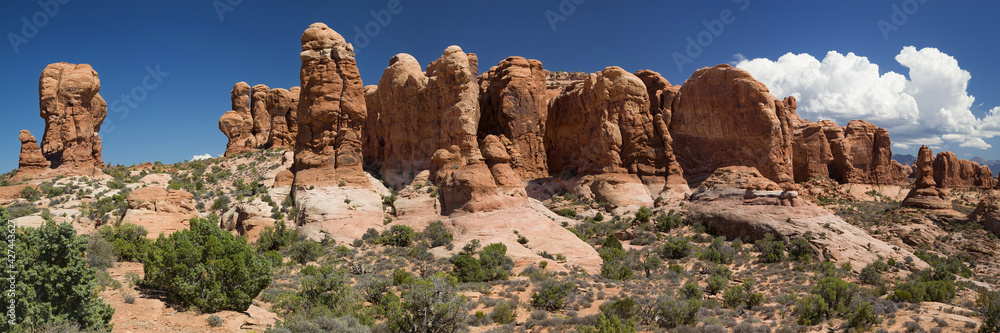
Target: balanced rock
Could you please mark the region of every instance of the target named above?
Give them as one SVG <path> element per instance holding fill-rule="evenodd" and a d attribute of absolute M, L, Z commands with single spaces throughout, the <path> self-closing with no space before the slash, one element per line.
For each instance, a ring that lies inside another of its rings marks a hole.
<path fill-rule="evenodd" d="M 100 175 L 103 164 L 101 153 L 101 140 L 98 133 L 107 114 L 107 104 L 99 93 L 101 87 L 97 72 L 87 64 L 54 63 L 46 66 L 40 77 L 39 88 L 41 117 L 45 120 L 45 128 L 40 149 L 45 157 L 60 175 Z"/>
<path fill-rule="evenodd" d="M 21 148 L 19 158 L 19 164 L 15 178 L 16 181 L 37 176 L 48 170 L 50 166 L 50 162 L 44 157 L 35 137 L 27 130 L 22 130 L 19 135 L 21 143 Z"/>
<path fill-rule="evenodd" d="M 190 219 L 198 216 L 193 195 L 183 190 L 166 190 L 156 185 L 134 189 L 127 198 L 128 209 L 121 223 L 131 223 L 145 227 L 149 231 L 147 238 L 154 239 L 162 233 L 169 235 L 171 233 L 188 227 L 187 223 Z"/>
<path fill-rule="evenodd" d="M 745 70 L 724 64 L 697 70 L 683 85 L 674 101 L 672 118 L 669 129 L 674 141 L 674 152 L 689 181 L 699 182 L 705 179 L 720 167 L 739 165 L 754 167 L 767 178 L 781 184 L 793 182 L 792 157 L 792 137 L 791 110 L 780 100 L 772 95 L 764 84 L 756 80 Z"/>
<path fill-rule="evenodd" d="M 269 147 L 273 148 L 288 147 L 294 147 L 296 138 L 297 128 L 296 111 L 299 100 L 300 87 L 294 87 L 288 90 L 281 88 L 272 89 L 267 93 L 266 100 L 266 108 L 271 118 L 270 136 L 267 141 Z"/>
<path fill-rule="evenodd" d="M 915 180 L 914 186 L 903 201 L 901 206 L 908 207 L 926 209 L 951 209 L 952 205 L 947 192 L 940 188 L 935 187 L 936 183 L 934 176 L 934 162 L 933 153 L 929 147 L 922 146 L 919 150 L 914 172 Z"/>
<path fill-rule="evenodd" d="M 843 130 L 842 138 L 839 134 L 827 135 L 834 159 L 830 166 L 830 177 L 841 183 L 886 184 L 896 184 L 905 180 L 908 175 L 904 174 L 902 165 L 892 159 L 891 144 L 888 131 L 864 120 L 851 120 Z"/>
<path fill-rule="evenodd" d="M 995 184 L 992 176 L 992 172 L 988 166 L 983 165 L 967 160 L 960 160 L 953 152 L 947 151 L 936 154 L 937 156 L 933 162 L 933 177 L 938 187 L 947 188 L 977 187 L 986 188 L 993 188 Z"/>
<path fill-rule="evenodd" d="M 239 82 L 234 85 L 231 94 L 232 110 L 228 111 L 221 116 L 219 120 L 219 128 L 229 140 L 224 155 L 228 156 L 245 152 L 255 149 L 257 145 L 256 140 L 252 133 L 254 122 L 253 116 L 250 111 L 250 86 L 245 82 Z"/>
<path fill-rule="evenodd" d="M 302 49 L 300 56 L 302 63 L 300 74 L 301 87 L 300 100 L 296 111 L 297 131 L 294 157 L 292 195 L 298 212 L 297 221 L 299 232 L 313 239 L 330 237 L 339 242 L 360 238 L 368 228 L 383 229 L 383 208 L 381 198 L 362 169 L 361 131 L 367 115 L 361 80 L 354 56 L 353 46 L 347 43 L 342 36 L 322 23 L 314 23 L 307 28 L 301 37 Z"/>
<path fill-rule="evenodd" d="M 497 135 L 510 155 L 509 165 L 520 178 L 526 180 L 548 177 L 544 142 L 545 126 L 549 97 L 546 93 L 546 73 L 540 61 L 514 56 L 504 60 L 479 77 L 481 87 L 480 106 L 482 114 L 478 128 L 479 136 Z"/>

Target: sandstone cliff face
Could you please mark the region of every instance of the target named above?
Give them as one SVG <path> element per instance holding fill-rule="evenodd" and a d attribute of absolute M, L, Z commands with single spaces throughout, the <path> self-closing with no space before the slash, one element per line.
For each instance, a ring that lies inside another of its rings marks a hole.
<path fill-rule="evenodd" d="M 935 187 L 936 184 L 933 165 L 934 159 L 931 149 L 923 145 L 919 151 L 914 172 L 915 180 L 914 186 L 903 201 L 901 206 L 925 209 L 952 209 L 951 201 L 948 197 L 948 193 L 940 188 Z"/>
<path fill-rule="evenodd" d="M 416 59 L 406 53 L 393 56 L 377 87 L 367 88 L 367 103 L 378 120 L 370 121 L 365 132 L 366 152 L 372 152 L 368 159 L 381 167 L 381 175 L 392 187 L 400 188 L 409 183 L 418 172 L 430 169 L 431 157 L 438 149 L 444 149 L 454 145 L 459 147 L 462 157 L 468 160 L 482 159 L 478 148 L 477 131 L 480 117 L 479 100 L 479 87 L 477 81 L 478 61 L 474 54 L 466 54 L 458 45 L 446 48 L 441 58 L 431 63 L 424 74 Z"/>
<path fill-rule="evenodd" d="M 843 138 L 838 135 L 828 136 L 834 160 L 830 167 L 830 177 L 841 183 L 892 184 L 904 181 L 908 175 L 904 175 L 902 165 L 891 159 L 891 144 L 888 131 L 864 120 L 852 120 L 843 130 Z"/>
<path fill-rule="evenodd" d="M 660 190 L 654 187 L 650 188 L 651 193 L 656 193 L 662 191 L 668 191 L 678 194 L 682 194 L 690 191 L 687 182 L 683 176 L 683 170 L 677 161 L 673 151 L 673 139 L 669 132 L 672 116 L 673 101 L 679 96 L 680 85 L 673 85 L 659 74 L 650 70 L 640 70 L 634 74 L 641 79 L 646 87 L 649 98 L 649 114 L 652 118 L 655 134 L 652 140 L 652 146 L 654 150 L 653 159 L 646 167 L 652 169 L 642 173 L 643 183 L 648 185 L 657 181 L 653 179 L 662 177 L 665 183 Z M 651 178 L 650 175 L 657 175 Z"/>
<path fill-rule="evenodd" d="M 826 136 L 826 124 L 819 122 L 802 122 L 794 129 L 792 142 L 793 154 L 793 167 L 794 177 L 796 182 L 804 182 L 816 177 L 829 176 L 829 170 L 828 165 L 834 161 L 829 141 Z"/>
<path fill-rule="evenodd" d="M 546 73 L 540 61 L 514 56 L 502 61 L 479 78 L 481 87 L 480 104 L 482 116 L 478 126 L 479 136 L 496 135 L 509 155 L 509 165 L 521 179 L 527 180 L 548 177 L 544 142 L 545 126 L 549 97 L 546 92 Z"/>
<path fill-rule="evenodd" d="M 127 199 L 128 208 L 122 222 L 136 224 L 144 227 L 149 231 L 147 238 L 154 239 L 162 233 L 168 235 L 173 232 L 187 228 L 187 223 L 190 219 L 198 216 L 193 195 L 183 190 L 168 190 L 155 186 L 149 186 L 136 189 L 130 193 Z"/>
<path fill-rule="evenodd" d="M 35 137 L 27 130 L 22 130 L 19 135 L 19 139 L 21 142 L 21 146 L 19 158 L 19 164 L 15 181 L 37 176 L 49 169 L 50 165 L 49 161 L 45 159 Z"/>
<path fill-rule="evenodd" d="M 297 133 L 297 124 L 296 111 L 299 100 L 300 87 L 294 87 L 288 90 L 281 88 L 271 89 L 266 96 L 266 108 L 270 116 L 270 134 L 267 141 L 270 148 L 290 147 L 294 147 Z"/>
<path fill-rule="evenodd" d="M 755 79 L 746 71 L 723 64 L 714 67 L 698 69 L 682 86 L 672 108 L 673 112 L 669 130 L 674 140 L 674 152 L 689 181 L 701 182 L 719 167 L 741 165 L 755 167 L 766 177 L 778 183 L 791 183 L 793 179 L 791 142 L 793 136 L 789 111 L 782 101 L 772 96 L 766 86 Z"/>
<path fill-rule="evenodd" d="M 251 112 L 253 125 L 251 131 L 254 137 L 254 141 L 257 146 L 265 146 L 270 137 L 272 117 L 267 109 L 267 96 L 270 90 L 268 86 L 261 84 L 251 87 Z"/>
<path fill-rule="evenodd" d="M 949 188 L 970 187 L 993 188 L 995 185 L 992 173 L 988 166 L 982 166 L 977 163 L 967 160 L 960 160 L 954 153 L 947 151 L 938 154 L 933 163 L 934 179 L 938 187 Z"/>
<path fill-rule="evenodd" d="M 41 75 L 39 84 L 40 106 L 40 115 L 45 121 L 45 129 L 41 145 L 42 153 L 60 175 L 98 175 L 103 165 L 101 154 L 101 140 L 98 133 L 107 113 L 107 104 L 99 94 L 100 82 L 96 71 L 87 64 L 54 63 L 46 66 Z"/>

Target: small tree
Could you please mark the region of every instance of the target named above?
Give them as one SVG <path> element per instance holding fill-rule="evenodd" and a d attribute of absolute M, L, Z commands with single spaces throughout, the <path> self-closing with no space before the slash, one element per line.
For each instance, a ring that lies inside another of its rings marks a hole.
<path fill-rule="evenodd" d="M 218 217 L 214 215 L 207 219 L 194 218 L 190 220 L 190 229 L 175 232 L 168 237 L 161 235 L 151 247 L 144 264 L 145 279 L 153 286 L 164 290 L 176 297 L 182 304 L 195 306 L 204 312 L 214 312 L 222 310 L 244 311 L 250 306 L 252 299 L 268 286 L 271 280 L 271 267 L 268 259 L 257 253 L 247 244 L 245 239 L 234 236 L 218 227 Z"/>
<path fill-rule="evenodd" d="M 152 242 L 146 237 L 148 233 L 144 227 L 129 223 L 124 223 L 117 225 L 105 225 L 98 229 L 98 234 L 110 243 L 118 260 L 127 261 L 142 261 L 149 247 Z"/>

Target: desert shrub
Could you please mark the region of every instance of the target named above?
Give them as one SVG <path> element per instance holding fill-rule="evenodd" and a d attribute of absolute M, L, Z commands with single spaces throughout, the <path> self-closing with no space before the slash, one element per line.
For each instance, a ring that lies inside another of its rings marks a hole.
<path fill-rule="evenodd" d="M 645 206 L 643 206 L 634 214 L 635 220 L 636 222 L 643 223 L 649 222 L 653 215 L 653 213 L 651 209 Z"/>
<path fill-rule="evenodd" d="M 653 243 L 657 240 L 655 235 L 650 232 L 638 232 L 635 236 L 630 242 L 631 245 L 636 246 L 642 246 L 649 245 Z"/>
<path fill-rule="evenodd" d="M 608 279 L 619 280 L 627 280 L 633 278 L 634 274 L 627 261 L 627 253 L 619 247 L 620 248 L 610 247 L 605 247 L 600 250 L 600 255 L 603 261 L 601 268 L 601 276 Z M 608 239 L 617 239 L 612 237 Z"/>
<path fill-rule="evenodd" d="M 231 199 L 227 196 L 219 196 L 213 203 L 211 207 L 212 211 L 223 211 L 227 209 L 228 209 Z"/>
<path fill-rule="evenodd" d="M 415 241 L 416 237 L 416 233 L 408 226 L 396 224 L 391 226 L 390 229 L 383 231 L 379 239 L 379 244 L 402 247 L 407 247 Z"/>
<path fill-rule="evenodd" d="M 791 260 L 807 264 L 811 262 L 814 252 L 809 241 L 805 238 L 793 238 L 788 245 L 788 255 Z"/>
<path fill-rule="evenodd" d="M 277 251 L 267 251 L 260 254 L 264 257 L 268 259 L 271 264 L 272 267 L 278 267 L 282 265 L 283 263 L 283 258 L 281 254 Z"/>
<path fill-rule="evenodd" d="M 7 207 L 7 210 L 11 219 L 17 218 L 30 215 L 39 212 L 38 208 L 33 204 L 29 203 L 18 202 L 14 203 Z M 25 189 L 32 188 L 30 187 L 26 187 Z"/>
<path fill-rule="evenodd" d="M 89 266 L 102 271 L 115 266 L 116 262 L 113 246 L 106 240 L 98 234 L 96 234 L 91 236 L 88 242 L 86 253 L 87 257 L 87 262 Z"/>
<path fill-rule="evenodd" d="M 688 238 L 686 237 L 669 237 L 667 242 L 659 247 L 657 251 L 659 255 L 665 259 L 681 259 L 688 256 L 691 253 L 692 247 Z"/>
<path fill-rule="evenodd" d="M 505 280 L 509 278 L 510 271 L 513 269 L 513 260 L 506 256 L 507 247 L 501 243 L 494 243 L 488 245 L 479 252 L 479 258 L 472 257 L 474 253 L 463 251 L 451 259 L 454 266 L 452 274 L 461 282 L 478 282 L 500 280 Z M 470 250 L 475 251 L 473 246 Z"/>
<path fill-rule="evenodd" d="M 757 259 L 764 263 L 774 263 L 781 262 L 784 258 L 784 249 L 785 245 L 784 242 L 776 240 L 772 233 L 768 233 L 761 239 L 756 241 L 755 246 L 760 253 Z"/>
<path fill-rule="evenodd" d="M 889 299 L 896 301 L 902 301 L 916 303 L 927 301 L 940 302 L 946 303 L 955 297 L 956 292 L 956 288 L 953 281 L 954 277 L 953 274 L 944 270 L 934 269 L 925 269 L 911 274 L 905 282 L 897 283 Z"/>
<path fill-rule="evenodd" d="M 297 292 L 279 294 L 272 309 L 288 319 L 283 323 L 284 327 L 296 332 L 303 331 L 312 326 L 311 322 L 321 317 L 335 318 L 347 316 L 353 316 L 370 327 L 373 323 L 372 309 L 363 307 L 364 299 L 360 292 L 350 286 L 350 279 L 343 270 L 338 270 L 334 265 L 324 265 L 319 267 L 311 266 L 306 266 L 299 272 L 300 280 Z M 387 295 L 382 299 L 399 299 L 393 295 Z"/>
<path fill-rule="evenodd" d="M 562 309 L 567 298 L 576 290 L 576 284 L 569 282 L 560 282 L 554 279 L 546 279 L 538 283 L 535 287 L 531 295 L 531 302 L 532 306 L 552 311 Z"/>
<path fill-rule="evenodd" d="M 210 327 L 221 327 L 224 322 L 223 321 L 219 316 L 215 315 L 211 315 L 206 320 Z"/>
<path fill-rule="evenodd" d="M 35 187 L 31 186 L 27 186 L 21 190 L 21 198 L 24 198 L 28 202 L 34 202 L 40 200 L 42 196 L 42 193 L 38 191 Z M 13 213 L 11 218 L 17 218 L 13 217 Z"/>
<path fill-rule="evenodd" d="M 602 249 L 623 249 L 623 247 L 621 243 L 618 239 L 614 234 L 609 234 L 607 236 L 602 244 Z"/>
<path fill-rule="evenodd" d="M 668 296 L 662 296 L 655 302 L 654 310 L 657 314 L 655 321 L 657 325 L 663 328 L 670 329 L 684 325 L 691 325 L 695 323 L 696 316 L 702 305 L 701 301 L 691 299 L 681 300 Z"/>
<path fill-rule="evenodd" d="M 707 294 L 714 295 L 716 294 L 723 289 L 727 281 L 727 278 L 717 275 L 713 275 L 708 278 L 706 289 Z"/>
<path fill-rule="evenodd" d="M 217 215 L 206 219 L 196 218 L 191 219 L 189 229 L 177 231 L 166 237 L 162 235 L 152 244 L 144 261 L 145 280 L 152 286 L 163 290 L 172 295 L 183 304 L 195 306 L 204 312 L 214 312 L 224 310 L 245 311 L 253 300 L 271 282 L 271 268 L 269 260 L 258 254 L 247 244 L 245 239 L 234 236 L 218 227 Z"/>
<path fill-rule="evenodd" d="M 98 235 L 106 240 L 112 245 L 114 253 L 119 260 L 126 261 L 142 261 L 152 242 L 145 237 L 148 233 L 144 227 L 129 223 L 122 223 L 117 225 L 105 225 L 98 229 Z"/>
<path fill-rule="evenodd" d="M 361 240 L 365 243 L 371 244 L 375 244 L 378 243 L 380 234 L 379 233 L 375 228 L 369 228 L 365 231 L 367 232 L 362 236 Z"/>
<path fill-rule="evenodd" d="M 723 304 L 727 307 L 735 309 L 744 303 L 744 297 L 745 297 L 742 285 L 735 285 L 737 286 L 732 286 L 726 289 L 723 294 Z"/>
<path fill-rule="evenodd" d="M 517 315 L 517 306 L 516 302 L 512 301 L 501 301 L 495 306 L 493 311 L 490 315 L 491 319 L 496 323 L 502 325 L 513 323 L 516 319 Z"/>
<path fill-rule="evenodd" d="M 856 328 L 865 329 L 880 322 L 880 320 L 877 315 L 874 307 L 870 302 L 864 301 L 860 301 L 847 312 L 844 316 L 847 321 L 847 326 Z"/>
<path fill-rule="evenodd" d="M 996 332 L 1000 332 L 1000 291 L 991 291 L 983 290 L 979 292 L 977 299 L 976 305 L 983 319 L 979 331 L 981 333 Z"/>
<path fill-rule="evenodd" d="M 627 321 L 633 320 L 638 314 L 639 308 L 631 297 L 627 296 L 610 302 L 606 302 L 600 305 L 600 311 L 605 314 L 608 318 L 615 317 Z"/>
<path fill-rule="evenodd" d="M 632 333 L 636 332 L 636 329 L 634 320 L 625 320 L 625 323 L 619 318 L 615 316 L 607 316 L 603 313 L 599 313 L 595 326 L 585 325 L 579 326 L 577 330 L 581 333 Z"/>
<path fill-rule="evenodd" d="M 441 221 L 433 221 L 423 230 L 423 235 L 430 243 L 430 248 L 451 244 L 453 237 L 452 233 L 448 232 Z"/>
<path fill-rule="evenodd" d="M 728 242 L 726 242 L 725 237 L 720 236 L 712 240 L 712 241 L 709 245 L 701 254 L 701 259 L 703 260 L 721 264 L 729 264 L 733 262 L 736 252 Z"/>
<path fill-rule="evenodd" d="M 413 274 L 401 269 L 396 268 L 393 272 L 392 279 L 393 281 L 393 285 L 405 285 L 413 283 L 415 279 Z"/>
<path fill-rule="evenodd" d="M 797 305 L 794 311 L 798 316 L 797 322 L 801 325 L 811 326 L 821 323 L 828 315 L 830 311 L 829 307 L 825 300 L 820 295 L 807 295 L 798 299 Z"/>
<path fill-rule="evenodd" d="M 274 251 L 279 251 L 293 244 L 298 238 L 298 233 L 296 229 L 287 227 L 287 226 L 282 220 L 275 223 L 274 227 L 268 226 L 261 232 L 260 237 L 254 244 L 255 249 L 259 252 Z"/>
<path fill-rule="evenodd" d="M 0 294 L 0 301 L 4 304 L 5 314 L 12 314 L 16 320 L 0 320 L 0 332 L 28 332 L 49 325 L 78 327 L 83 330 L 98 331 L 110 331 L 113 326 L 110 321 L 115 310 L 103 301 L 97 292 L 99 288 L 95 269 L 87 266 L 85 251 L 88 245 L 87 239 L 77 235 L 73 226 L 67 223 L 57 224 L 50 220 L 38 228 L 17 227 L 11 250 L 17 257 L 0 266 L 0 276 L 11 277 L 18 282 L 10 293 L 5 291 Z M 6 210 L 0 207 L 0 221 L 7 221 L 9 217 Z"/>
<path fill-rule="evenodd" d="M 688 282 L 682 287 L 680 291 L 680 295 L 685 299 L 701 299 L 703 295 L 703 291 L 697 284 Z"/>
<path fill-rule="evenodd" d="M 859 290 L 858 286 L 835 277 L 826 277 L 819 280 L 812 290 L 812 294 L 820 295 L 829 307 L 831 311 L 835 311 L 841 313 L 845 312 L 848 307 L 851 306 L 852 302 L 858 294 Z"/>
<path fill-rule="evenodd" d="M 681 226 L 682 222 L 682 219 L 680 215 L 675 214 L 675 211 L 672 209 L 665 213 L 661 213 L 656 216 L 655 221 L 657 231 L 664 232 L 668 232 L 673 229 Z"/>
<path fill-rule="evenodd" d="M 402 301 L 400 305 L 387 311 L 387 330 L 395 332 L 456 332 L 462 330 L 466 315 L 466 305 L 461 296 L 457 294 L 456 281 L 439 272 L 428 278 L 416 281 L 411 287 L 402 293 Z"/>
<path fill-rule="evenodd" d="M 389 289 L 393 282 L 387 276 L 381 275 L 367 275 L 359 278 L 355 287 L 365 300 L 372 304 L 382 304 L 385 297 L 390 291 Z"/>
<path fill-rule="evenodd" d="M 313 240 L 305 239 L 300 241 L 293 243 L 288 250 L 288 255 L 296 262 L 302 265 L 317 259 L 323 254 L 323 246 L 318 242 Z"/>
<path fill-rule="evenodd" d="M 576 211 L 570 208 L 565 208 L 555 211 L 558 215 L 569 218 L 575 218 L 578 214 Z"/>

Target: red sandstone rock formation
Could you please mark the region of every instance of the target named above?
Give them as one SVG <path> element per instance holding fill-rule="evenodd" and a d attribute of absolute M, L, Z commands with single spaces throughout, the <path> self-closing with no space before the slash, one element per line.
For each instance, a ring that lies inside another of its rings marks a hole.
<path fill-rule="evenodd" d="M 245 152 L 255 149 L 257 145 L 256 140 L 252 133 L 253 125 L 254 124 L 252 115 L 250 111 L 250 86 L 244 82 L 235 83 L 231 93 L 232 110 L 227 112 L 220 117 L 219 124 L 219 128 L 229 139 L 224 156 L 228 156 Z"/>
<path fill-rule="evenodd" d="M 825 124 L 820 122 L 802 122 L 795 128 L 792 141 L 793 159 L 793 167 L 794 177 L 796 182 L 804 182 L 816 177 L 829 176 L 829 170 L 828 165 L 834 161 L 829 141 L 826 135 Z M 792 102 L 794 105 L 794 98 Z"/>
<path fill-rule="evenodd" d="M 288 90 L 281 88 L 272 89 L 267 93 L 266 100 L 266 108 L 271 118 L 270 135 L 267 141 L 270 148 L 289 147 L 294 147 L 297 130 L 296 110 L 299 100 L 300 87 L 294 87 Z"/>
<path fill-rule="evenodd" d="M 643 181 L 647 185 L 656 181 L 649 176 L 663 177 L 665 184 L 661 191 L 651 187 L 651 193 L 655 194 L 662 191 L 670 191 L 680 194 L 690 191 L 687 182 L 683 176 L 683 170 L 677 161 L 673 151 L 673 139 L 669 133 L 669 129 L 672 118 L 672 108 L 673 102 L 679 94 L 680 85 L 673 85 L 659 74 L 650 70 L 640 70 L 634 74 L 644 82 L 650 102 L 648 112 L 652 118 L 655 132 L 651 145 L 655 150 L 652 162 L 641 165 L 649 170 L 641 172 Z"/>
<path fill-rule="evenodd" d="M 254 141 L 257 146 L 263 146 L 267 143 L 271 133 L 271 126 L 272 118 L 267 109 L 267 97 L 270 89 L 267 85 L 259 84 L 252 87 L 251 92 L 251 113 L 253 126 L 251 131 L 254 136 Z"/>
<path fill-rule="evenodd" d="M 914 187 L 907 195 L 901 204 L 905 207 L 909 207 L 927 209 L 951 209 L 952 205 L 947 192 L 939 188 L 935 187 L 936 184 L 934 172 L 934 160 L 932 150 L 925 146 L 922 146 L 919 151 L 914 172 L 915 180 Z"/>
<path fill-rule="evenodd" d="M 19 158 L 19 164 L 16 176 L 14 177 L 14 181 L 18 181 L 35 177 L 48 170 L 50 166 L 50 162 L 44 157 L 35 137 L 27 130 L 22 130 L 19 135 L 21 143 L 21 148 Z"/>
<path fill-rule="evenodd" d="M 972 187 L 993 188 L 995 185 L 992 173 L 988 166 L 983 165 L 967 160 L 960 160 L 953 152 L 947 151 L 938 154 L 933 163 L 933 177 L 938 187 L 947 188 Z"/>
<path fill-rule="evenodd" d="M 669 130 L 674 140 L 674 152 L 689 181 L 701 182 L 720 167 L 740 165 L 755 167 L 766 177 L 778 183 L 789 183 L 793 181 L 792 158 L 792 135 L 791 112 L 783 102 L 771 95 L 767 87 L 744 70 L 723 64 L 713 67 L 699 69 L 685 82 L 673 104 L 673 114 Z"/>
<path fill-rule="evenodd" d="M 509 155 L 509 165 L 520 178 L 526 180 L 548 177 L 544 144 L 545 122 L 547 115 L 549 97 L 546 93 L 546 72 L 542 67 L 542 63 L 537 60 L 514 56 L 502 61 L 479 78 L 481 87 L 480 104 L 482 115 L 478 127 L 479 136 L 496 135 Z"/>
<path fill-rule="evenodd" d="M 830 167 L 830 177 L 841 183 L 888 184 L 894 184 L 904 181 L 908 175 L 904 175 L 902 165 L 891 159 L 891 144 L 888 131 L 864 120 L 852 120 L 843 130 L 843 137 L 826 135 L 829 140 L 834 159 Z"/>
<path fill-rule="evenodd" d="M 149 186 L 136 189 L 130 193 L 127 199 L 128 208 L 122 222 L 136 224 L 144 227 L 149 231 L 147 238 L 154 239 L 162 233 L 168 235 L 173 232 L 187 228 L 187 221 L 198 216 L 192 194 L 182 190 L 168 190 L 155 186 Z"/>
<path fill-rule="evenodd" d="M 97 72 L 86 64 L 55 63 L 46 66 L 40 77 L 39 88 L 41 117 L 45 119 L 45 129 L 41 145 L 42 153 L 60 175 L 100 175 L 103 162 L 101 155 L 101 140 L 98 133 L 107 113 L 107 104 L 99 94 L 100 82 Z"/>

